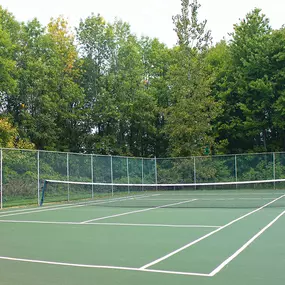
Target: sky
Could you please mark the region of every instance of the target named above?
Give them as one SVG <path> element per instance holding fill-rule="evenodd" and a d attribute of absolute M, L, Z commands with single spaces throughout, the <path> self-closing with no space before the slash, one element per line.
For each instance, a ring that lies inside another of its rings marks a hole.
<path fill-rule="evenodd" d="M 44 26 L 48 23 L 51 17 L 63 16 L 69 20 L 70 26 L 74 27 L 78 25 L 80 19 L 84 19 L 93 13 L 102 15 L 108 21 L 113 21 L 116 17 L 130 24 L 132 31 L 139 36 L 143 35 L 158 39 L 171 47 L 175 44 L 177 40 L 175 32 L 173 30 L 172 16 L 178 14 L 180 11 L 181 0 L 81 0 L 77 1 L 71 0 L 0 0 L 0 5 L 12 12 L 18 21 L 26 21 L 31 20 L 36 17 Z M 280 28 L 285 22 L 284 12 L 285 8 L 285 1 L 279 0 L 241 0 L 237 1 L 229 0 L 197 0 L 202 6 L 199 12 L 199 18 L 202 20 L 207 19 L 208 23 L 207 28 L 211 30 L 214 42 L 217 42 L 224 38 L 229 39 L 228 33 L 233 32 L 233 25 L 245 17 L 246 14 L 256 7 L 261 8 L 263 12 L 270 20 L 271 26 L 275 29 Z"/>

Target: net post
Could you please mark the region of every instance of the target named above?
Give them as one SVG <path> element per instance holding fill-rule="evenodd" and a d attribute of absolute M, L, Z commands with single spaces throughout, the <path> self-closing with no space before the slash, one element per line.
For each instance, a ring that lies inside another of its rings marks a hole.
<path fill-rule="evenodd" d="M 112 193 L 112 197 L 114 195 L 114 191 L 113 178 L 113 160 L 111 155 L 110 158 L 110 164 L 111 178 L 111 182 L 112 186 L 111 184 Z"/>
<path fill-rule="evenodd" d="M 39 205 L 40 206 L 42 206 L 43 205 L 45 193 L 48 181 L 46 180 L 45 179 L 43 186 L 41 199 Z"/>
<path fill-rule="evenodd" d="M 126 160 L 127 164 L 127 176 L 128 190 L 128 194 L 130 194 L 130 190 L 129 185 L 130 181 L 129 172 L 129 160 L 127 156 Z"/>
<path fill-rule="evenodd" d="M 37 154 L 37 174 L 38 186 L 37 184 L 38 189 L 37 193 L 38 197 L 38 206 L 40 206 L 40 152 L 38 149 Z"/>
<path fill-rule="evenodd" d="M 237 155 L 234 156 L 234 161 L 235 175 L 235 182 L 239 181 L 238 180 L 238 176 L 237 161 Z M 238 188 L 238 184 L 236 184 L 236 190 Z"/>
<path fill-rule="evenodd" d="M 155 177 L 156 191 L 158 190 L 157 184 L 158 184 L 157 169 L 157 159 L 155 156 L 154 160 L 155 164 Z"/>
<path fill-rule="evenodd" d="M 274 151 L 272 154 L 273 169 L 273 174 L 274 186 L 274 190 L 276 190 L 276 185 L 275 181 L 276 179 L 276 159 Z"/>
<path fill-rule="evenodd" d="M 69 178 L 69 153 L 67 153 L 67 162 L 66 169 L 67 177 L 67 181 L 69 182 L 70 178 L 69 180 L 70 176 Z M 67 200 L 69 203 L 70 197 L 70 187 L 69 183 L 67 184 L 68 187 Z"/>
<path fill-rule="evenodd" d="M 2 149 L 0 149 L 0 171 L 1 169 L 0 174 L 0 209 L 3 209 L 3 185 L 2 181 L 3 177 L 3 165 L 2 161 L 3 153 Z"/>
<path fill-rule="evenodd" d="M 91 174 L 92 188 L 92 195 L 91 193 L 92 199 L 94 199 L 94 186 L 93 188 L 94 184 L 93 186 L 94 181 L 94 177 L 93 162 L 93 154 L 91 154 L 91 166 L 90 164 L 91 170 Z"/>

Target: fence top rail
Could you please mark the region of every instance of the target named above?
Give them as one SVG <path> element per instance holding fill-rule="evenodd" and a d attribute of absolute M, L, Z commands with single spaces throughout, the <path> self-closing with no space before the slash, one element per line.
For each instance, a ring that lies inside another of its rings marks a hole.
<path fill-rule="evenodd" d="M 138 157 L 130 156 L 108 155 L 87 153 L 65 152 L 55 151 L 43 150 L 29 149 L 7 148 L 0 148 L 0 150 L 16 151 L 31 152 L 49 153 L 77 155 L 87 156 L 102 157 L 124 158 L 133 159 L 154 160 L 166 160 L 187 159 L 191 159 L 198 158 L 209 159 L 217 157 L 228 157 L 226 158 L 241 156 L 257 156 L 266 155 L 281 154 L 285 154 L 285 152 L 280 151 L 278 152 L 271 152 L 253 153 L 231 154 L 221 154 L 217 155 L 201 156 L 203 155 L 198 156 L 178 157 L 162 157 L 158 158 L 154 157 Z"/>
<path fill-rule="evenodd" d="M 233 154 L 222 154 L 214 155 L 202 156 L 204 155 L 197 156 L 179 157 L 165 157 L 157 158 L 157 160 L 165 160 L 170 159 L 168 160 L 175 159 L 183 159 L 200 158 L 206 158 L 223 157 L 228 157 L 243 156 L 260 155 L 266 155 L 281 154 L 285 154 L 285 152 L 263 152 L 261 153 L 251 153 Z"/>
<path fill-rule="evenodd" d="M 27 152 L 25 151 L 31 152 L 50 153 L 60 154 L 79 155 L 85 156 L 104 157 L 110 157 L 134 159 L 152 160 L 156 159 L 155 157 L 151 158 L 143 157 L 125 156 L 113 155 L 109 155 L 85 153 L 67 152 L 53 151 L 45 150 L 27 149 L 9 148 L 0 148 L 0 150 L 16 151 L 20 151 Z"/>

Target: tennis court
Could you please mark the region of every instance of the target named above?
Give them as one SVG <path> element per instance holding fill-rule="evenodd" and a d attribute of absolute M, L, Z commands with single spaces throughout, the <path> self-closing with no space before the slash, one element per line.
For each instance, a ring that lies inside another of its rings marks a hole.
<path fill-rule="evenodd" d="M 57 285 L 68 284 L 122 284 L 126 285 L 137 284 L 204 284 L 208 285 L 233 284 L 284 284 L 285 278 L 284 272 L 285 252 L 285 190 L 247 190 L 225 191 L 162 191 L 156 190 L 143 192 L 124 197 L 103 198 L 70 204 L 47 204 L 42 207 L 13 208 L 0 211 L 0 275 L 1 285 L 14 284 L 28 285 L 53 284 Z"/>

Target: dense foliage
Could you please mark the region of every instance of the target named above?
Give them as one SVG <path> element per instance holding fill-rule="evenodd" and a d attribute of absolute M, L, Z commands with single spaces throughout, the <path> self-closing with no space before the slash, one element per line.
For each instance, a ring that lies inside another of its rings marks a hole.
<path fill-rule="evenodd" d="M 19 23 L 11 13 L 0 6 L 0 147 L 17 147 L 79 152 L 154 157 L 252 152 L 285 151 L 285 27 L 273 31 L 266 16 L 258 9 L 251 11 L 245 18 L 235 25 L 230 42 L 222 41 L 213 46 L 210 32 L 207 28 L 206 21 L 199 22 L 199 3 L 195 0 L 181 0 L 181 14 L 173 16 L 173 26 L 178 38 L 177 45 L 171 49 L 158 40 L 145 37 L 139 38 L 131 32 L 131 26 L 120 19 L 108 24 L 101 15 L 91 15 L 79 23 L 75 30 L 71 29 L 64 18 L 52 19 L 45 28 L 37 19 L 26 23 Z"/>

